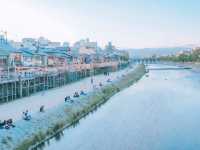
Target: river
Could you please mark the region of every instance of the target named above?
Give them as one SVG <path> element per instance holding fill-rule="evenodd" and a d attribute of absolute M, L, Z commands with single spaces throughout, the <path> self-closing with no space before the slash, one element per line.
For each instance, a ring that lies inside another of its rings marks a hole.
<path fill-rule="evenodd" d="M 144 76 L 139 82 L 126 89 L 112 97 L 109 101 L 95 112 L 80 121 L 77 126 L 64 130 L 60 138 L 54 138 L 44 145 L 43 150 L 196 150 L 200 149 L 200 74 L 189 70 L 155 70 L 149 72 L 149 77 Z M 165 67 L 161 65 L 152 67 Z"/>

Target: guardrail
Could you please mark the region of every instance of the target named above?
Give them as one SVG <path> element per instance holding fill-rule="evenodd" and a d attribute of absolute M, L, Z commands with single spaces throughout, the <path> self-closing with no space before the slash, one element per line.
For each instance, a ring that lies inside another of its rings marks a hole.
<path fill-rule="evenodd" d="M 106 62 L 102 63 L 84 64 L 70 64 L 65 66 L 51 67 L 17 67 L 16 71 L 17 70 L 21 70 L 23 71 L 11 72 L 0 72 L 0 83 L 15 81 L 29 79 L 34 78 L 40 76 L 51 75 L 55 75 L 59 73 L 68 72 L 75 72 L 85 70 L 90 70 L 98 68 L 108 67 L 112 67 L 116 68 L 118 66 L 119 62 Z"/>

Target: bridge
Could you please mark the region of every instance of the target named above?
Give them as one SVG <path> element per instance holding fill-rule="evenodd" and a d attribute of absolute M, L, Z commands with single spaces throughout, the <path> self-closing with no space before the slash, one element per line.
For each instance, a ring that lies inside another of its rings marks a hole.
<path fill-rule="evenodd" d="M 193 69 L 190 67 L 166 67 L 158 68 L 148 67 L 147 70 L 180 70 Z"/>
<path fill-rule="evenodd" d="M 134 58 L 130 61 L 132 61 L 132 63 L 137 64 L 155 64 L 160 62 L 160 59 L 159 58 L 155 58 L 149 57 L 151 58 Z"/>

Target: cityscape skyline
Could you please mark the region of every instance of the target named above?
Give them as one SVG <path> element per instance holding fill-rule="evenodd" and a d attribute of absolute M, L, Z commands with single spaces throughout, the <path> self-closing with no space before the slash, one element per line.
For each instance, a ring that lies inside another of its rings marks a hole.
<path fill-rule="evenodd" d="M 105 45 L 108 41 L 112 41 L 116 45 L 120 47 L 133 48 L 154 47 L 177 46 L 189 44 L 200 44 L 200 30 L 197 29 L 200 24 L 200 19 L 198 7 L 200 3 L 197 0 L 185 1 L 178 0 L 174 1 L 166 1 L 162 0 L 150 2 L 143 0 L 139 1 L 135 0 L 131 1 L 130 0 L 115 2 L 112 0 L 106 2 L 102 1 L 80 1 L 60 0 L 55 3 L 50 0 L 44 1 L 32 0 L 28 2 L 24 0 L 6 1 L 0 0 L 1 4 L 0 9 L 1 24 L 0 29 L 8 31 L 8 39 L 20 40 L 24 37 L 31 37 L 35 38 L 43 36 L 54 41 L 66 41 L 73 43 L 83 38 L 89 38 L 94 41 L 98 41 L 101 46 Z"/>

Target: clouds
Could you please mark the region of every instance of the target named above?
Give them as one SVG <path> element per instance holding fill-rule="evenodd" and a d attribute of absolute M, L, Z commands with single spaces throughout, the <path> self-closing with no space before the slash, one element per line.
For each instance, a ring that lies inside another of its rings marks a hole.
<path fill-rule="evenodd" d="M 40 7 L 39 3 L 37 8 L 37 6 L 25 3 L 25 2 L 20 0 L 18 1 L 13 1 L 15 2 L 7 1 L 0 1 L 1 3 L 0 8 L 1 28 L 8 31 L 8 36 L 10 32 L 10 38 L 20 38 L 24 36 L 30 36 L 37 37 L 41 35 L 42 35 L 46 36 L 55 40 L 59 40 L 63 39 L 69 35 L 70 35 L 70 31 L 67 31 L 67 25 L 64 25 L 62 19 L 53 14 L 50 9 L 44 7 Z"/>
<path fill-rule="evenodd" d="M 104 44 L 108 41 L 112 41 L 117 45 L 124 47 L 144 47 L 165 46 L 180 44 L 195 43 L 199 42 L 200 36 L 200 31 L 198 28 L 200 24 L 200 10 L 197 9 L 197 5 L 194 0 L 185 2 L 185 4 L 179 0 L 174 1 L 170 0 L 168 1 L 160 0 L 156 1 L 154 0 L 150 1 L 144 0 L 127 0 L 119 1 L 109 0 L 105 1 L 89 0 L 42 0 L 0 0 L 0 19 L 1 17 L 0 29 L 6 29 L 10 38 L 19 39 L 25 36 L 28 37 L 32 37 L 45 36 L 53 40 L 69 41 L 73 42 L 82 38 L 90 37 L 93 40 L 100 41 L 100 44 Z"/>

